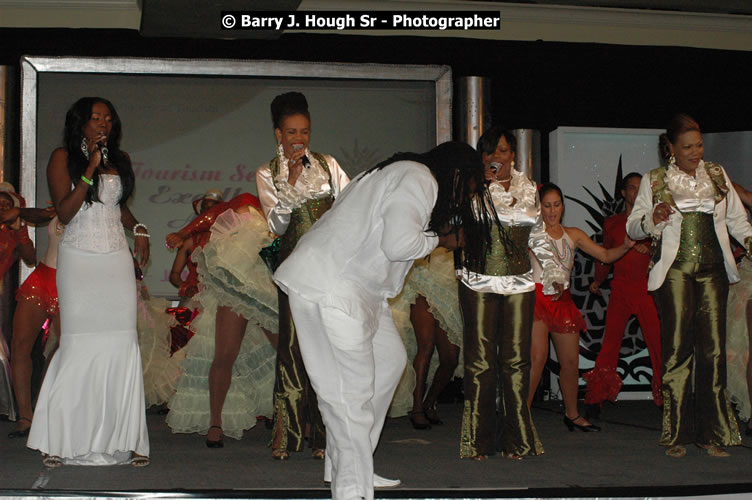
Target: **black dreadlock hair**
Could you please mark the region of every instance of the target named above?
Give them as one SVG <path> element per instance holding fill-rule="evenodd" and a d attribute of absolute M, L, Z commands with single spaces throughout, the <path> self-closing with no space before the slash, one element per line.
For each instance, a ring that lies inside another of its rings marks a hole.
<path fill-rule="evenodd" d="M 400 161 L 413 161 L 425 165 L 433 174 L 438 184 L 437 200 L 432 211 L 427 231 L 442 235 L 463 230 L 465 244 L 463 251 L 465 260 L 485 264 L 485 249 L 491 245 L 490 231 L 493 224 L 500 226 L 492 201 L 484 183 L 484 168 L 479 155 L 471 146 L 461 142 L 446 142 L 425 153 L 398 153 L 368 170 L 364 176 Z"/>

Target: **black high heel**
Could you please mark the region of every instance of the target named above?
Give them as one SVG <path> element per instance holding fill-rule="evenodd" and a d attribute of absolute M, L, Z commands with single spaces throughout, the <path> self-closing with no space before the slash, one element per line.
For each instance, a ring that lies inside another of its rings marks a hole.
<path fill-rule="evenodd" d="M 223 448 L 224 444 L 221 436 L 219 440 L 211 440 L 207 438 L 206 442 L 206 446 L 209 448 Z M 208 429 L 210 430 L 214 428 L 219 429 L 221 433 L 223 429 L 219 426 L 214 425 L 216 426 L 212 426 Z"/>
<path fill-rule="evenodd" d="M 435 425 L 443 425 L 443 421 L 439 418 L 437 410 L 435 404 L 423 412 L 426 418 L 430 424 Z"/>
<path fill-rule="evenodd" d="M 414 419 L 415 415 L 423 415 L 428 421 L 428 418 L 425 411 L 418 411 L 414 412 L 409 412 L 408 415 L 411 423 L 414 429 L 419 430 L 431 430 L 431 423 L 419 423 Z"/>
<path fill-rule="evenodd" d="M 25 417 L 19 417 L 17 421 L 25 421 L 29 423 L 29 427 L 22 430 L 16 430 L 9 432 L 7 436 L 11 439 L 18 438 L 26 437 L 29 435 L 32 421 Z"/>
<path fill-rule="evenodd" d="M 601 428 L 591 423 L 591 425 L 580 425 L 575 423 L 578 419 L 583 418 L 579 415 L 573 419 L 569 419 L 565 414 L 563 421 L 566 426 L 571 433 L 576 429 L 577 429 L 583 432 L 600 432 Z"/>

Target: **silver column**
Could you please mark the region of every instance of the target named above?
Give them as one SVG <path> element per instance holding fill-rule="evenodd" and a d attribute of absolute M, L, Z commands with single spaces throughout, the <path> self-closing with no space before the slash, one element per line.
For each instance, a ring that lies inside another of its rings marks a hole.
<path fill-rule="evenodd" d="M 490 126 L 490 91 L 491 83 L 490 78 L 474 76 L 458 78 L 456 82 L 455 111 L 455 140 L 462 141 L 475 147 L 484 130 Z"/>
<path fill-rule="evenodd" d="M 517 142 L 517 151 L 515 157 L 515 168 L 521 172 L 525 173 L 529 178 L 534 178 L 533 157 L 533 143 L 534 129 L 516 129 L 513 131 Z"/>

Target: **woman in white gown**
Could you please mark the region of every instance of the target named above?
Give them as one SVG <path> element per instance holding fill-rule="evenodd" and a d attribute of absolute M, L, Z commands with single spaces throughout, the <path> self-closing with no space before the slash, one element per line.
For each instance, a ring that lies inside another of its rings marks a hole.
<path fill-rule="evenodd" d="M 112 104 L 102 98 L 82 98 L 73 105 L 66 115 L 64 146 L 53 151 L 47 170 L 50 191 L 59 219 L 68 226 L 59 246 L 57 281 L 61 322 L 60 346 L 49 367 L 41 389 L 27 446 L 42 451 L 47 468 L 64 464 L 85 465 L 107 465 L 129 463 L 135 466 L 148 465 L 149 447 L 145 416 L 143 383 L 136 325 L 136 284 L 131 254 L 125 238 L 124 228 L 134 231 L 135 257 L 143 266 L 149 257 L 148 234 L 144 225 L 138 223 L 126 205 L 134 185 L 134 175 L 128 154 L 120 150 L 121 122 Z"/>

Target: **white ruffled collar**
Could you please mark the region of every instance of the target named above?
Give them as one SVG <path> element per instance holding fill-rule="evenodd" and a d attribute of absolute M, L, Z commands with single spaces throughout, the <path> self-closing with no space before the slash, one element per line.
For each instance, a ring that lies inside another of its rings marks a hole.
<path fill-rule="evenodd" d="M 512 167 L 510 186 L 508 192 L 500 182 L 496 181 L 492 181 L 488 187 L 490 193 L 495 207 L 499 211 L 503 211 L 511 209 L 518 210 L 524 210 L 536 206 L 536 194 L 537 192 L 536 185 L 523 173 Z"/>
<path fill-rule="evenodd" d="M 706 171 L 704 161 L 700 160 L 694 177 L 684 172 L 674 164 L 669 165 L 666 172 L 666 181 L 669 189 L 674 197 L 702 199 L 714 198 L 715 190 L 711 179 Z"/>
<path fill-rule="evenodd" d="M 304 167 L 301 174 L 296 181 L 295 185 L 290 187 L 301 197 L 307 199 L 320 199 L 330 195 L 332 191 L 329 181 L 329 175 L 324 169 L 314 155 L 313 156 L 307 147 L 304 153 L 310 162 L 310 167 Z M 284 154 L 283 146 L 279 143 L 277 152 L 277 156 L 279 160 L 279 172 L 274 180 L 278 188 L 287 183 L 289 172 L 289 160 Z"/>

